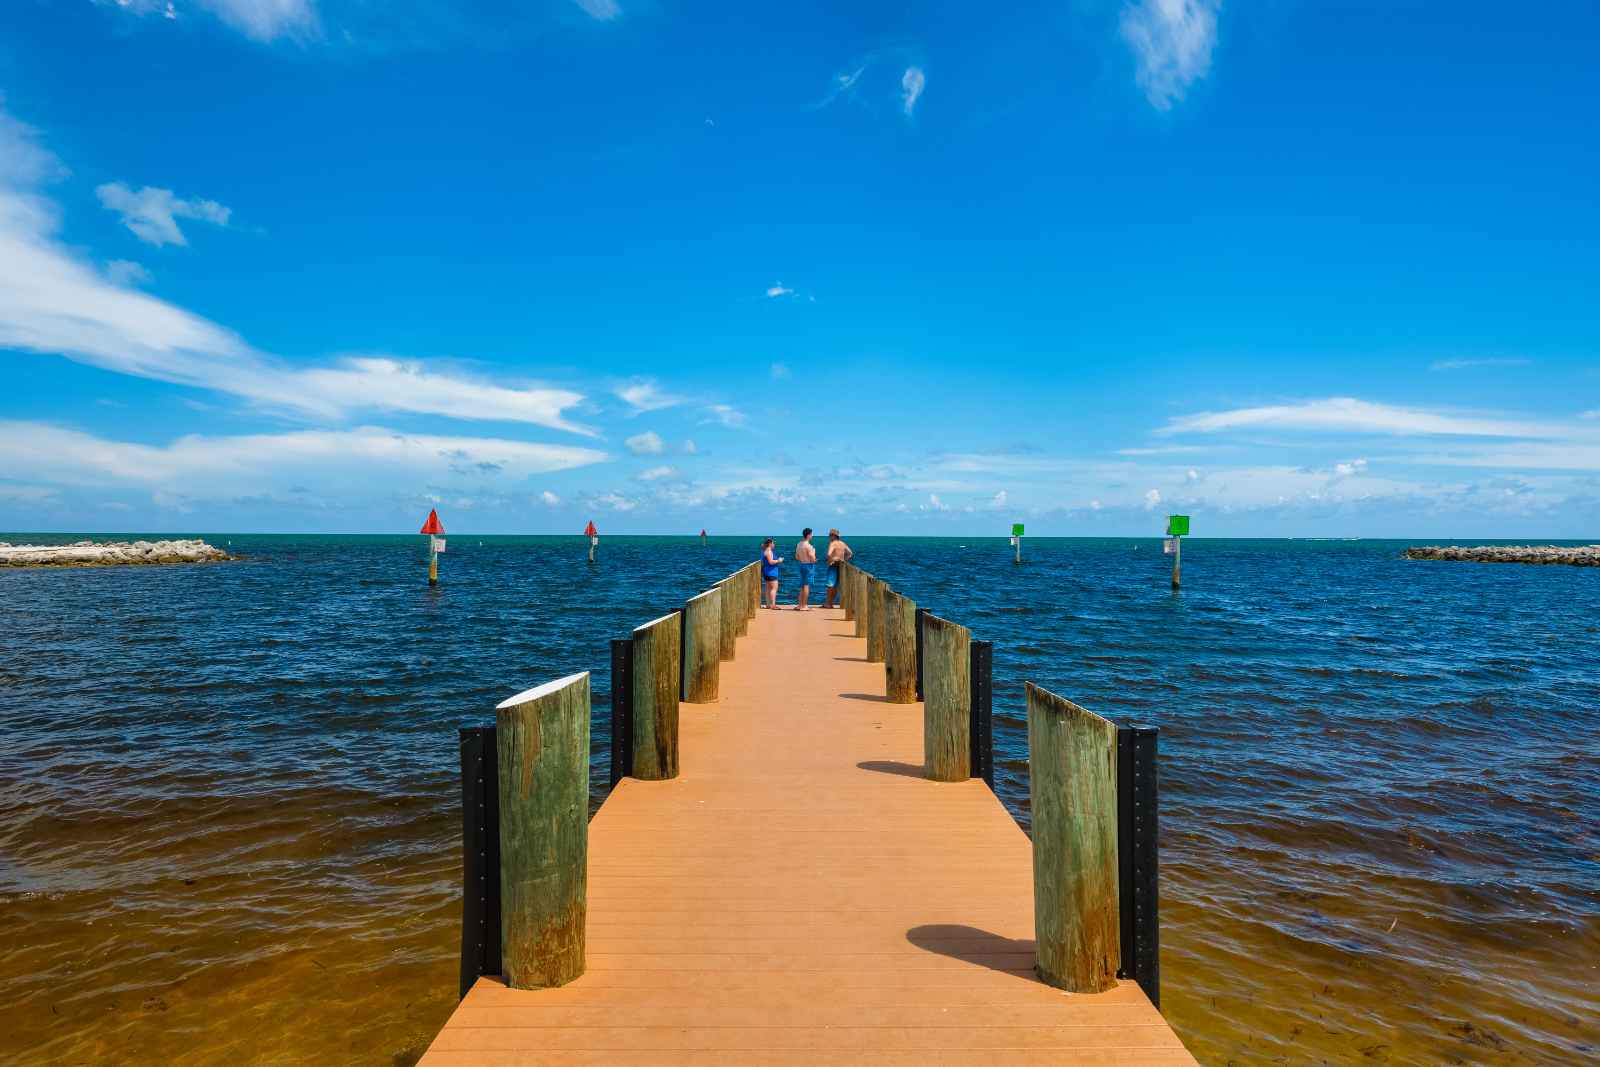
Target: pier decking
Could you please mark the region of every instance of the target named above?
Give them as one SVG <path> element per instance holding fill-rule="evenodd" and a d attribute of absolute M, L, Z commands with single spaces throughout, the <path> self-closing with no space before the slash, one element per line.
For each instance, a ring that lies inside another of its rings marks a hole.
<path fill-rule="evenodd" d="M 809 613 L 758 611 L 733 660 L 722 663 L 719 701 L 680 705 L 681 772 L 671 781 L 622 780 L 589 825 L 587 971 L 560 989 L 512 990 L 493 978 L 479 978 L 420 1062 L 425 1066 L 686 1063 L 812 1066 L 817 1063 L 1170 1065 L 1196 1062 L 1136 983 L 1126 980 L 1105 994 L 1070 994 L 1035 978 L 1032 863 L 1029 840 L 981 779 L 939 783 L 922 777 L 923 707 L 884 701 L 884 665 L 866 662 L 866 645 L 838 610 Z"/>

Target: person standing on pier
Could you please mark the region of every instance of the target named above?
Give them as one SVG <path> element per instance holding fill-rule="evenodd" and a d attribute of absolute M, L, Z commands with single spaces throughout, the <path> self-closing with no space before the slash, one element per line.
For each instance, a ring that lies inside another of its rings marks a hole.
<path fill-rule="evenodd" d="M 808 603 L 810 587 L 814 581 L 817 554 L 811 542 L 812 528 L 803 528 L 801 540 L 795 546 L 794 555 L 799 567 L 799 590 L 796 611 L 812 611 Z"/>
<path fill-rule="evenodd" d="M 775 540 L 770 537 L 764 540 L 762 545 L 761 572 L 765 593 L 766 602 L 764 606 L 776 610 L 776 600 L 779 582 L 778 566 L 784 560 L 774 555 Z"/>
<path fill-rule="evenodd" d="M 829 541 L 826 558 L 828 570 L 827 575 L 827 592 L 825 608 L 834 608 L 839 589 L 841 565 L 853 558 L 853 552 L 842 539 L 837 528 L 831 528 L 828 533 Z"/>

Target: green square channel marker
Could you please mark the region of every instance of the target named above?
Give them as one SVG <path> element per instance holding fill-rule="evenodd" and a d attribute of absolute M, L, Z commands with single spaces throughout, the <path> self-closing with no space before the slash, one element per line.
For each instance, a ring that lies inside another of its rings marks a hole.
<path fill-rule="evenodd" d="M 1024 536 L 1024 524 L 1020 523 L 1013 523 L 1011 531 L 1011 536 L 1015 537 Z"/>
<path fill-rule="evenodd" d="M 1188 515 L 1169 515 L 1169 523 L 1167 531 L 1167 536 L 1180 536 L 1189 534 L 1190 524 Z"/>

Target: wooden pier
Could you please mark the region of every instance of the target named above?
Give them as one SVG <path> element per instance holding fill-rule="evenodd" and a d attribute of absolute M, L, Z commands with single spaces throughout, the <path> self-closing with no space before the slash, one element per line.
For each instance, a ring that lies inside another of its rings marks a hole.
<path fill-rule="evenodd" d="M 813 1066 L 819 1063 L 1173 1065 L 1195 1062 L 1138 984 L 1114 979 L 1108 992 L 1074 994 L 1044 983 L 1036 974 L 1034 857 L 1030 841 L 980 777 L 937 782 L 924 775 L 924 705 L 887 701 L 884 663 L 868 662 L 867 642 L 840 609 L 755 611 L 734 657 L 722 661 L 715 703 L 681 703 L 677 719 L 678 774 L 665 780 L 621 779 L 587 827 L 586 967 L 580 977 L 556 988 L 510 989 L 496 976 L 478 977 L 421 1062 L 425 1067 L 567 1064 L 706 1063 Z M 736 575 L 723 608 L 753 593 Z"/>

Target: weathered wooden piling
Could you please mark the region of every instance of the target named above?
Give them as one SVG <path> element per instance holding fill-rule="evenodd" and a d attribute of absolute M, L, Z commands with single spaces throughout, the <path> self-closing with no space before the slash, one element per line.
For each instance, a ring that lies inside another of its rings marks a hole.
<path fill-rule="evenodd" d="M 741 605 L 736 601 L 737 589 L 736 576 L 731 576 L 716 585 L 720 603 L 720 611 L 719 658 L 723 661 L 731 661 L 735 658 L 739 628 Z"/>
<path fill-rule="evenodd" d="M 869 603 L 868 590 L 872 577 L 869 573 L 858 568 L 853 574 L 851 586 L 851 594 L 853 606 L 854 637 L 867 638 L 869 619 Z"/>
<path fill-rule="evenodd" d="M 501 896 L 501 964 L 503 981 L 512 988 L 536 988 L 563 985 L 584 974 L 587 894 L 587 842 L 591 699 L 589 673 L 583 672 L 531 689 L 501 703 L 496 710 Z"/>
<path fill-rule="evenodd" d="M 1033 851 L 1037 972 L 1046 983 L 1075 993 L 1098 993 L 1114 988 L 1120 961 L 1116 747 L 1116 724 L 1030 683 L 1026 685 Z"/>
<path fill-rule="evenodd" d="M 736 621 L 736 636 L 742 637 L 748 633 L 749 624 L 753 614 L 752 570 L 749 565 L 737 571 L 728 580 L 734 587 L 734 597 Z"/>
<path fill-rule="evenodd" d="M 970 677 L 970 632 L 967 628 L 928 613 L 923 613 L 924 767 L 926 776 L 937 781 L 963 781 L 971 776 Z"/>
<path fill-rule="evenodd" d="M 838 601 L 843 610 L 843 616 L 846 621 L 853 621 L 855 617 L 852 590 L 856 572 L 854 567 L 849 562 L 841 562 L 839 574 Z"/>
<path fill-rule="evenodd" d="M 633 777 L 645 780 L 671 779 L 679 774 L 679 740 L 678 736 L 681 652 L 681 615 L 674 612 L 633 630 L 633 752 L 631 772 Z"/>
<path fill-rule="evenodd" d="M 885 595 L 889 590 L 889 586 L 881 580 L 875 578 L 869 583 L 868 590 L 869 606 L 868 610 L 867 657 L 869 662 L 884 662 L 884 635 Z"/>
<path fill-rule="evenodd" d="M 889 590 L 884 597 L 884 638 L 885 694 L 889 703 L 908 704 L 917 702 L 917 653 L 916 636 L 917 614 L 915 601 Z"/>
<path fill-rule="evenodd" d="M 719 698 L 720 654 L 722 643 L 721 601 L 720 590 L 711 589 L 687 601 L 683 615 L 682 699 L 690 703 L 713 703 Z"/>

